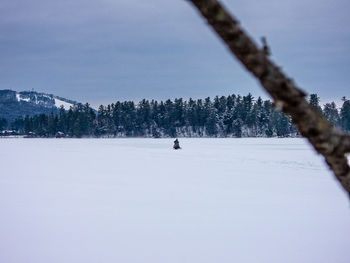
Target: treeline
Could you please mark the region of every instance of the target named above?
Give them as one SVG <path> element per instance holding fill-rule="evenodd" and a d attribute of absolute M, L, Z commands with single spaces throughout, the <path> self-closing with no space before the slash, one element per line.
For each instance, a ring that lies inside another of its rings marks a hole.
<path fill-rule="evenodd" d="M 270 101 L 259 98 L 255 100 L 249 93 L 247 96 L 233 95 L 202 99 L 185 101 L 181 98 L 173 100 L 160 101 L 150 100 L 143 100 L 136 104 L 132 101 L 117 102 L 106 106 L 100 106 L 97 112 L 88 105 L 79 104 L 67 111 L 61 108 L 58 114 L 27 116 L 18 118 L 9 125 L 0 121 L 0 124 L 9 126 L 21 134 L 29 134 L 42 137 L 53 137 L 59 132 L 71 137 L 204 137 L 249 137 L 298 136 L 298 132 L 291 122 L 290 118 L 281 112 L 274 109 Z M 319 103 L 319 98 L 316 94 L 312 94 L 309 99 L 311 104 L 320 110 L 332 123 L 345 131 L 350 131 L 350 101 L 344 98 L 342 107 L 339 111 L 334 102 L 325 104 L 322 109 Z"/>

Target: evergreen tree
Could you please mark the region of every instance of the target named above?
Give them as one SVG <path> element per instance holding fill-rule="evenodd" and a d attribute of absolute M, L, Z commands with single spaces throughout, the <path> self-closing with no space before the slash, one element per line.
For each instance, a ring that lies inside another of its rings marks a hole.
<path fill-rule="evenodd" d="M 26 134 L 30 134 L 28 133 L 33 132 L 33 122 L 32 118 L 27 115 L 26 117 L 25 115 L 24 124 L 24 133 Z"/>
<path fill-rule="evenodd" d="M 62 133 L 67 133 L 68 129 L 67 120 L 66 112 L 63 106 L 61 106 L 59 110 L 59 113 L 57 125 L 57 131 L 64 132 Z"/>
<path fill-rule="evenodd" d="M 267 137 L 272 137 L 274 134 L 274 125 L 272 116 L 273 112 L 272 103 L 268 100 L 263 102 L 263 111 L 265 124 L 266 130 L 265 128 L 265 133 Z"/>
<path fill-rule="evenodd" d="M 216 112 L 217 110 L 211 103 L 209 98 L 205 103 L 208 116 L 206 118 L 205 128 L 207 135 L 212 136 L 216 136 L 218 131 L 218 127 L 217 126 L 218 122 L 218 118 Z"/>
<path fill-rule="evenodd" d="M 326 103 L 324 106 L 323 113 L 324 115 L 333 125 L 338 126 L 340 125 L 340 118 L 338 110 L 335 103 L 333 102 L 331 103 Z"/>
<path fill-rule="evenodd" d="M 47 130 L 48 132 L 48 136 L 52 136 L 51 137 L 55 135 L 57 131 L 57 128 L 58 120 L 57 116 L 54 115 L 53 112 L 51 112 L 48 118 L 48 126 Z"/>
<path fill-rule="evenodd" d="M 340 113 L 340 118 L 341 126 L 344 131 L 349 132 L 350 130 L 350 100 L 347 100 L 345 99 L 342 106 Z"/>
<path fill-rule="evenodd" d="M 19 133 L 23 133 L 24 131 L 24 121 L 23 117 L 19 117 L 15 119 L 11 124 L 11 129 L 18 131 Z"/>
<path fill-rule="evenodd" d="M 131 101 L 118 102 L 105 106 L 101 105 L 97 112 L 91 108 L 89 104 L 78 104 L 66 111 L 62 106 L 57 115 L 53 113 L 18 118 L 10 126 L 23 134 L 35 133 L 39 136 L 52 137 L 59 131 L 67 134 L 71 137 L 94 136 L 150 136 L 158 138 L 163 136 L 174 137 L 178 135 L 187 136 L 232 136 L 236 137 L 247 136 L 294 136 L 298 134 L 289 117 L 280 112 L 273 109 L 272 104 L 269 100 L 264 101 L 260 96 L 255 102 L 251 94 L 242 97 L 234 94 L 227 96 L 215 97 L 213 101 L 209 98 L 185 101 L 181 98 L 177 98 L 173 101 L 169 99 L 164 102 L 142 100 L 136 105 Z M 334 125 L 340 125 L 345 130 L 349 130 L 349 101 L 345 99 L 340 115 L 334 102 L 324 105 L 324 114 Z M 311 94 L 310 101 L 315 107 L 319 107 L 319 97 L 315 94 Z M 0 128 L 5 126 L 0 118 Z"/>
<path fill-rule="evenodd" d="M 276 132 L 277 136 L 284 137 L 288 135 L 289 135 L 290 129 L 290 123 L 289 119 L 286 115 L 281 112 L 277 111 L 275 111 L 275 122 Z"/>
<path fill-rule="evenodd" d="M 0 118 L 0 131 L 6 129 L 8 125 L 8 121 L 6 119 L 2 118 Z"/>
<path fill-rule="evenodd" d="M 317 94 L 310 94 L 309 103 L 317 109 L 322 112 L 322 110 L 319 104 L 319 98 Z"/>

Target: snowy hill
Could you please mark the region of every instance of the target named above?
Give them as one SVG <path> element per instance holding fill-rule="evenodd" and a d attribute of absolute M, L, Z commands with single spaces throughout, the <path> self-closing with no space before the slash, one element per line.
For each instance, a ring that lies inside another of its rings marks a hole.
<path fill-rule="evenodd" d="M 39 93 L 31 91 L 32 92 L 26 91 L 22 91 L 24 92 L 15 92 L 16 94 L 16 100 L 19 102 L 25 102 L 50 108 L 54 107 L 59 108 L 62 106 L 68 111 L 70 107 L 74 106 L 77 102 L 73 101 L 67 99 L 52 95 L 52 94 Z"/>
<path fill-rule="evenodd" d="M 40 114 L 43 113 L 47 114 L 53 112 L 57 112 L 62 105 L 66 111 L 71 107 L 78 103 L 77 102 L 57 96 L 50 94 L 34 92 L 35 91 L 26 91 L 18 92 L 10 90 L 0 90 L 0 118 L 4 118 L 9 120 L 13 120 L 19 116 Z"/>

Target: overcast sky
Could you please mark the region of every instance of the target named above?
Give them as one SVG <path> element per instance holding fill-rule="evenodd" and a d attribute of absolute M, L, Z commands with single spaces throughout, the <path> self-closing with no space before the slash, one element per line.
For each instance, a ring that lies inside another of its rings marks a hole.
<path fill-rule="evenodd" d="M 50 93 L 82 102 L 89 102 L 93 105 L 112 103 L 118 100 L 163 99 L 179 97 L 188 98 L 202 98 L 208 96 L 251 93 L 255 96 L 267 96 L 259 86 L 232 56 L 191 5 L 185 0 L 37 0 L 0 0 L 0 89 L 29 90 Z M 343 96 L 350 97 L 349 87 L 350 77 L 350 0 L 225 0 L 225 4 L 258 43 L 261 36 L 266 36 L 272 51 L 272 57 L 298 85 L 309 93 L 318 93 L 324 101 L 339 100 Z"/>

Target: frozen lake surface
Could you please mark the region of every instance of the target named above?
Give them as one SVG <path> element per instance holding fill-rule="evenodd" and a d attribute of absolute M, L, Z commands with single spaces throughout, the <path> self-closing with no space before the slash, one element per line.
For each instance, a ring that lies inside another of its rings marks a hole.
<path fill-rule="evenodd" d="M 0 262 L 9 263 L 146 263 L 191 263 L 216 262 L 221 263 L 244 262 L 265 263 L 284 262 L 349 263 L 350 223 L 350 213 L 349 200 L 323 162 L 303 139 L 247 139 L 179 139 L 183 150 L 173 151 L 171 139 L 0 139 Z"/>

